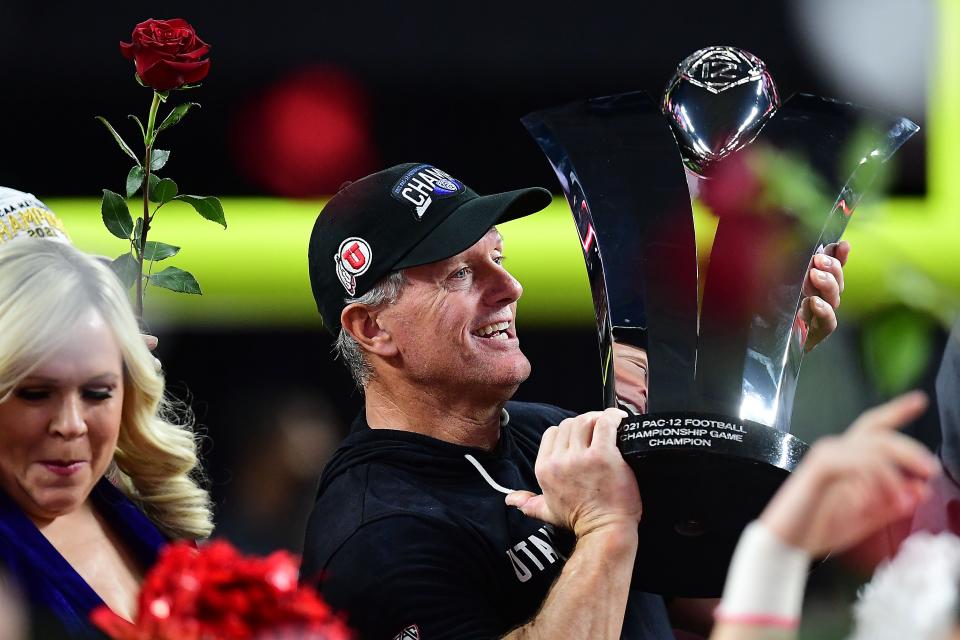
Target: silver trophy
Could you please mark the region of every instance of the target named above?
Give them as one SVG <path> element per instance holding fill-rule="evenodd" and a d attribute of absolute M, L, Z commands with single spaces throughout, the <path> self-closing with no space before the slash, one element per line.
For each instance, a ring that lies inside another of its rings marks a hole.
<path fill-rule="evenodd" d="M 733 549 L 744 526 L 756 516 L 808 448 L 788 430 L 807 328 L 799 314 L 804 279 L 814 255 L 836 243 L 859 200 L 882 166 L 919 127 L 905 118 L 892 118 L 853 105 L 798 93 L 781 105 L 774 82 L 761 59 L 733 47 L 709 47 L 682 61 L 659 102 L 640 92 L 597 98 L 530 114 L 522 120 L 552 164 L 574 215 L 588 272 L 601 352 L 601 375 L 605 406 L 621 406 L 632 415 L 621 424 L 618 445 L 637 476 L 645 508 L 633 587 L 666 595 L 719 596 Z M 693 208 L 705 203 L 714 211 L 716 228 L 708 263 L 699 265 Z"/>

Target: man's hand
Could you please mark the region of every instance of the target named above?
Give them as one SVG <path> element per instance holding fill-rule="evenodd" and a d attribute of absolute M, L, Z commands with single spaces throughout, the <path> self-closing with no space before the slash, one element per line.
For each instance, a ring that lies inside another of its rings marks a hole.
<path fill-rule="evenodd" d="M 578 542 L 536 617 L 507 635 L 503 640 L 545 640 L 562 637 L 613 640 L 620 638 L 637 548 L 637 526 L 643 510 L 635 477 L 616 446 L 617 428 L 626 413 L 612 408 L 601 412 L 593 412 L 567 419 L 544 432 L 535 467 L 543 496 L 520 490 L 506 496 L 506 504 L 519 508 L 524 514 L 573 530 Z"/>
<path fill-rule="evenodd" d="M 517 491 L 506 496 L 507 504 L 519 508 L 524 514 L 572 530 L 579 539 L 596 531 L 628 526 L 634 533 L 642 513 L 641 500 L 634 473 L 624 460 L 616 445 L 617 428 L 626 413 L 618 409 L 611 408 L 601 412 L 591 412 L 562 421 L 559 426 L 550 427 L 543 435 L 535 467 L 536 475 L 544 494 L 539 496 L 527 491 Z"/>
<path fill-rule="evenodd" d="M 843 267 L 846 263 L 850 252 L 849 242 L 842 241 L 827 246 L 822 254 L 815 255 L 804 282 L 803 291 L 804 298 L 801 302 L 799 313 L 800 319 L 807 323 L 809 329 L 804 350 L 809 351 L 831 334 L 837 328 L 837 320 L 835 311 L 839 306 L 844 286 Z"/>
<path fill-rule="evenodd" d="M 886 525 L 910 514 L 926 496 L 926 482 L 940 470 L 936 458 L 920 444 L 895 430 L 923 413 L 927 403 L 926 396 L 914 391 L 867 411 L 841 436 L 820 439 L 766 508 L 760 519 L 781 540 L 814 556 L 849 547 Z"/>

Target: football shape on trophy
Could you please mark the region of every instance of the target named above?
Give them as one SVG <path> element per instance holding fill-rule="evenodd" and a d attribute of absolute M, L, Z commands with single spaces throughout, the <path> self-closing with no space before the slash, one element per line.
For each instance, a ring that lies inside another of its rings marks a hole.
<path fill-rule="evenodd" d="M 658 100 L 639 91 L 580 101 L 528 115 L 522 120 L 553 166 L 575 220 L 590 283 L 600 352 L 603 405 L 622 407 L 631 415 L 620 425 L 618 446 L 636 474 L 644 506 L 633 588 L 677 596 L 719 596 L 737 538 L 800 461 L 808 446 L 789 433 L 793 402 L 808 329 L 800 314 L 804 280 L 814 255 L 834 247 L 862 196 L 883 165 L 918 128 L 914 123 L 834 100 L 799 93 L 780 104 L 774 82 L 764 63 L 748 52 L 730 47 L 710 47 L 685 58 Z M 695 224 L 694 210 L 710 218 L 710 224 Z"/>
<path fill-rule="evenodd" d="M 748 52 L 730 47 L 713 46 L 697 51 L 682 62 L 666 87 L 661 103 L 661 109 L 668 118 L 685 164 L 692 171 L 701 174 L 705 166 L 752 142 L 766 122 L 781 105 L 774 82 L 763 61 Z"/>

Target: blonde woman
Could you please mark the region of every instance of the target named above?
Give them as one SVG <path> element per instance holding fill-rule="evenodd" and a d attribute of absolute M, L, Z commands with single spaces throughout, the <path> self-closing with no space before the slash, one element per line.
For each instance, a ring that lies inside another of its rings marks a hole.
<path fill-rule="evenodd" d="M 106 265 L 65 243 L 36 241 L 25 237 L 0 245 L 0 562 L 37 613 L 55 619 L 70 635 L 83 636 L 93 632 L 87 616 L 102 603 L 129 620 L 133 617 L 140 583 L 162 545 L 173 539 L 195 539 L 208 536 L 212 529 L 209 496 L 198 484 L 197 442 L 189 424 L 177 423 L 164 397 L 164 382 L 143 340 L 121 284 Z"/>

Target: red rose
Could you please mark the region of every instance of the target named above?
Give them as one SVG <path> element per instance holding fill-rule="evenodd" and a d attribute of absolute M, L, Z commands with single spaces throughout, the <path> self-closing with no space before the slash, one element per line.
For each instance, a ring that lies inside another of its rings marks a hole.
<path fill-rule="evenodd" d="M 137 75 L 144 84 L 158 91 L 168 91 L 202 81 L 209 73 L 210 59 L 205 59 L 211 48 L 197 36 L 192 26 L 183 19 L 176 18 L 169 20 L 150 19 L 140 23 L 133 30 L 131 43 L 120 42 L 121 53 L 127 58 L 134 61 Z"/>

